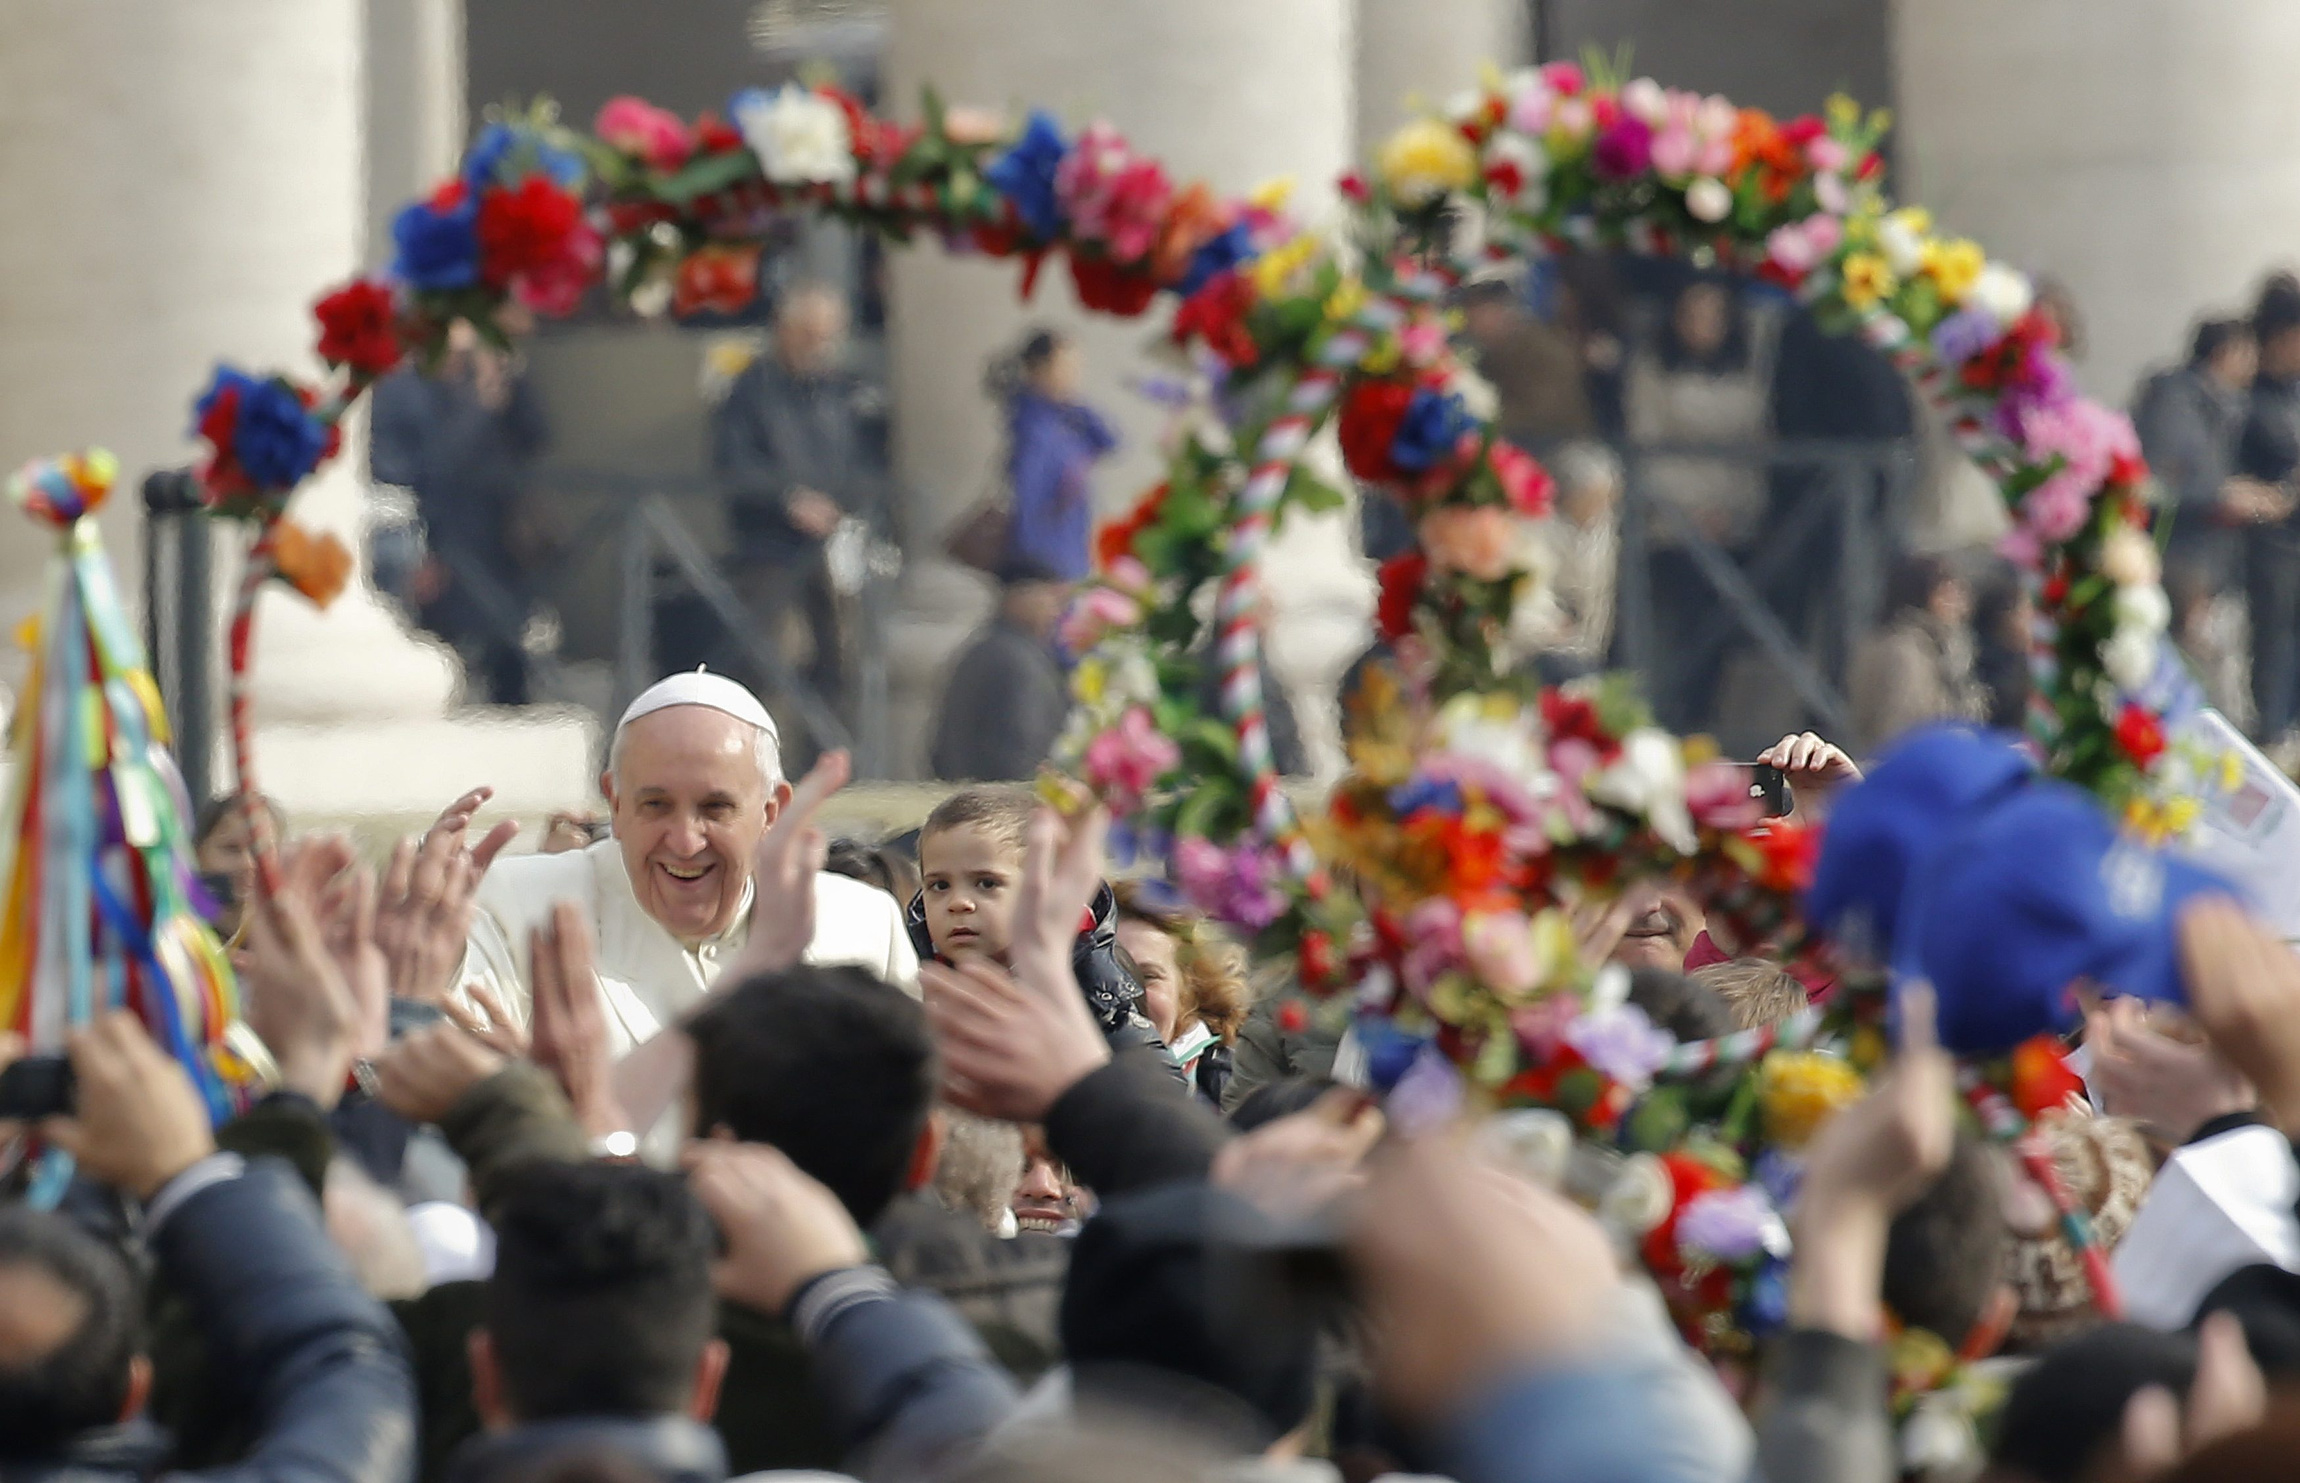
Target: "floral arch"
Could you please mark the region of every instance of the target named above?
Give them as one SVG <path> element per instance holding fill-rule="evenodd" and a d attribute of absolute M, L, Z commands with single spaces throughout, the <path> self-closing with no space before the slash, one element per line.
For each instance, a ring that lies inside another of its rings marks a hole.
<path fill-rule="evenodd" d="M 1480 266 L 1573 248 L 1618 248 L 1755 273 L 1788 289 L 1829 328 L 1876 345 L 1945 410 L 1968 452 L 1998 481 L 2044 618 L 2031 736 L 2047 766 L 2148 826 L 2161 725 L 2135 700 L 2166 624 L 2137 441 L 2124 418 L 2078 395 L 2025 277 L 1886 197 L 1877 145 L 1888 120 L 1837 98 L 1822 116 L 1782 121 L 1728 102 L 1556 63 L 1488 80 L 1388 139 L 1366 172 L 1343 179 L 1338 219 L 1311 228 L 1265 197 L 1237 201 L 1174 179 L 1104 122 L 1072 135 L 1044 111 L 1016 124 L 926 98 L 917 123 L 891 122 L 830 88 L 750 92 L 693 123 L 622 97 L 580 133 L 542 109 L 488 124 L 451 180 L 398 214 L 392 274 L 348 283 L 317 301 L 322 384 L 220 368 L 195 410 L 210 505 L 256 531 L 231 635 L 236 762 L 250 788 L 244 683 L 255 590 L 274 576 L 321 603 L 345 580 L 349 554 L 286 517 L 293 490 L 335 448 L 337 419 L 376 379 L 410 357 L 434 357 L 458 317 L 495 339 L 506 302 L 563 314 L 602 281 L 618 299 L 739 307 L 753 297 L 763 230 L 781 212 L 821 212 L 892 239 L 1021 260 L 1023 291 L 1059 257 L 1087 307 L 1121 316 L 1158 312 L 1215 394 L 1154 491 L 1101 536 L 1102 576 L 1072 616 L 1087 653 L 1061 761 L 1079 783 L 1114 807 L 1200 903 L 1295 961 L 1322 1014 L 1356 1016 L 1382 1086 L 1473 1085 L 1565 1114 L 1576 1133 L 1609 1135 L 1654 1080 L 1765 1061 L 1767 1112 L 1838 1100 L 1859 1080 L 1828 1056 L 1784 1059 L 1815 1021 L 1672 1052 L 1617 1008 L 1578 953 L 1569 912 L 1642 879 L 1673 878 L 1698 894 L 1725 936 L 1789 943 L 1817 837 L 1799 825 L 1761 825 L 1733 770 L 1655 727 L 1626 679 L 1542 692 L 1502 672 L 1496 642 L 1529 577 L 1508 529 L 1548 508 L 1548 476 L 1495 432 L 1448 332 L 1446 293 Z M 1334 421 L 1351 474 L 1397 494 L 1417 519 L 1420 548 L 1383 568 L 1380 627 L 1404 661 L 1352 728 L 1351 768 L 1320 817 L 1301 819 L 1273 772 L 1258 671 L 1257 565 L 1269 533 L 1290 511 L 1334 502 L 1298 457 Z M 1669 1158 L 1646 1250 L 1704 1322 L 1749 1321 L 1773 1248 L 1716 1207 L 1730 1252 L 1651 1234 L 1706 1197 L 1741 1199 L 1747 1169 L 1683 1158 L 1683 1109 L 1672 1127 L 1631 1140 Z M 1220 669 L 1218 714 L 1199 706 L 1204 666 Z"/>

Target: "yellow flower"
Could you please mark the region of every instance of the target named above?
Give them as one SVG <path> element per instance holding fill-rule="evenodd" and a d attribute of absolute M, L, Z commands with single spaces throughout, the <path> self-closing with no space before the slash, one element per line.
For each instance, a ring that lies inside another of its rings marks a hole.
<path fill-rule="evenodd" d="M 1934 239 L 1925 245 L 1922 269 L 1932 277 L 1943 300 L 1951 304 L 1961 303 L 1985 267 L 1985 257 L 1979 245 L 1967 238 Z"/>
<path fill-rule="evenodd" d="M 1825 103 L 1826 117 L 1833 130 L 1849 131 L 1857 127 L 1861 118 L 1860 105 L 1847 94 L 1840 92 L 1830 96 Z"/>
<path fill-rule="evenodd" d="M 1898 209 L 1888 216 L 1886 220 L 1920 237 L 1932 231 L 1933 219 L 1928 208 L 1912 206 Z"/>
<path fill-rule="evenodd" d="M 1254 282 L 1258 293 L 1264 300 L 1274 300 L 1286 297 L 1293 279 L 1313 262 L 1319 250 L 1318 238 L 1304 232 L 1257 259 L 1253 268 Z"/>
<path fill-rule="evenodd" d="M 1884 258 L 1869 252 L 1856 252 L 1849 255 L 1843 260 L 1841 293 L 1847 305 L 1856 310 L 1866 310 L 1889 296 L 1898 283 Z"/>
<path fill-rule="evenodd" d="M 1100 703 L 1107 683 L 1107 667 L 1102 660 L 1090 657 L 1082 660 L 1074 670 L 1072 687 L 1075 698 L 1090 710 Z"/>
<path fill-rule="evenodd" d="M 1363 308 L 1368 296 L 1361 281 L 1351 276 L 1340 282 L 1329 297 L 1324 308 L 1325 318 L 1337 323 L 1346 322 L 1355 317 Z"/>
<path fill-rule="evenodd" d="M 1922 1394 L 1938 1388 L 1956 1368 L 1956 1356 L 1943 1339 L 1925 1329 L 1905 1329 L 1893 1336 L 1889 1346 L 1889 1365 L 1896 1393 Z"/>
<path fill-rule="evenodd" d="M 1296 179 L 1291 175 L 1283 175 L 1271 179 L 1256 187 L 1249 197 L 1250 204 L 1265 211 L 1276 212 L 1283 208 L 1292 195 L 1296 187 Z"/>
<path fill-rule="evenodd" d="M 2186 834 L 2200 816 L 2201 806 L 2195 798 L 2183 796 L 2165 801 L 2136 795 L 2126 806 L 2126 824 L 2151 846 L 2157 846 Z"/>
<path fill-rule="evenodd" d="M 1391 193 L 1403 204 L 1411 207 L 1424 205 L 1448 192 L 1468 187 L 1477 177 L 1477 153 L 1459 131 L 1438 120 L 1424 118 L 1404 124 L 1382 147 L 1376 159 L 1381 176 Z"/>
<path fill-rule="evenodd" d="M 1760 1100 L 1767 1137 L 1789 1151 L 1803 1147 L 1835 1112 L 1860 1098 L 1864 1089 L 1862 1078 L 1849 1063 L 1838 1057 L 1814 1052 L 1775 1051 L 1767 1056 L 1760 1067 Z"/>

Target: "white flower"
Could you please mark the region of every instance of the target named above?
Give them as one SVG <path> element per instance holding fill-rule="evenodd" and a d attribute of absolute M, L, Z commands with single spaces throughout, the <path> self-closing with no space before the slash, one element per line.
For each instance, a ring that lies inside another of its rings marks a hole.
<path fill-rule="evenodd" d="M 1506 199 L 1518 210 L 1529 213 L 1539 212 L 1547 204 L 1547 185 L 1550 163 L 1546 150 L 1537 140 L 1523 133 L 1505 130 L 1494 133 L 1487 146 L 1488 164 L 1504 163 L 1516 166 L 1520 179 L 1519 188 Z"/>
<path fill-rule="evenodd" d="M 1823 172 L 1813 177 L 1817 203 L 1826 211 L 1833 215 L 1842 216 L 1847 214 L 1850 206 L 1850 196 L 1842 178 L 1834 172 Z"/>
<path fill-rule="evenodd" d="M 1632 80 L 1622 87 L 1619 97 L 1620 104 L 1624 112 L 1650 125 L 1659 125 L 1667 116 L 1668 100 L 1665 91 L 1654 79 L 1646 77 Z"/>
<path fill-rule="evenodd" d="M 799 85 L 790 84 L 772 93 L 750 88 L 736 97 L 731 108 L 734 121 L 770 181 L 780 184 L 843 183 L 853 180 L 855 168 L 846 116 L 836 104 Z"/>
<path fill-rule="evenodd" d="M 2120 633 L 2129 629 L 2138 629 L 2153 637 L 2162 633 L 2169 627 L 2170 609 L 2168 597 L 2160 586 L 2150 584 L 2118 587 L 2115 597 L 2116 627 Z"/>
<path fill-rule="evenodd" d="M 1437 726 L 1443 750 L 1489 764 L 1507 776 L 1522 782 L 1540 796 L 1553 777 L 1546 765 L 1540 740 L 1519 711 L 1504 718 L 1487 713 L 1483 697 L 1466 694 L 1448 702 L 1440 713 Z"/>
<path fill-rule="evenodd" d="M 1449 121 L 1460 123 L 1468 120 L 1480 112 L 1485 102 L 1485 92 L 1478 88 L 1465 88 L 1455 92 L 1446 101 L 1444 112 Z"/>
<path fill-rule="evenodd" d="M 1498 392 L 1488 380 L 1467 365 L 1458 362 L 1446 379 L 1446 391 L 1460 398 L 1465 409 L 1480 422 L 1491 423 L 1499 412 Z"/>
<path fill-rule="evenodd" d="M 1518 1108 L 1499 1112 L 1478 1126 L 1472 1138 L 1478 1149 L 1526 1179 L 1552 1190 L 1561 1186 L 1573 1148 L 1572 1126 L 1566 1115 L 1549 1108 Z"/>
<path fill-rule="evenodd" d="M 1691 853 L 1696 844 L 1685 799 L 1685 777 L 1681 752 L 1676 739 L 1658 728 L 1644 726 L 1623 737 L 1621 756 L 1589 782 L 1586 792 L 1593 801 L 1644 817 L 1661 838 L 1680 853 Z"/>
<path fill-rule="evenodd" d="M 1603 1227 L 1633 1243 L 1661 1224 L 1673 1207 L 1674 1189 L 1670 1176 L 1658 1157 L 1648 1152 L 1635 1153 L 1625 1160 L 1615 1178 L 1600 1197 L 1596 1214 Z"/>
<path fill-rule="evenodd" d="M 2033 288 L 2025 275 L 2000 263 L 1990 261 L 1981 271 L 1967 295 L 1964 305 L 1985 311 L 2002 326 L 2011 324 L 2026 314 L 2033 301 Z"/>
<path fill-rule="evenodd" d="M 1722 221 L 1731 211 L 1733 203 L 1732 193 L 1721 181 L 1709 176 L 1701 176 L 1693 180 L 1686 189 L 1685 200 L 1688 213 L 1698 220 L 1711 223 Z"/>
<path fill-rule="evenodd" d="M 1924 236 L 1902 212 L 1895 212 L 1884 217 L 1877 225 L 1876 233 L 1878 246 L 1896 276 L 1906 278 L 1914 276 L 1922 267 L 1924 255 Z"/>
<path fill-rule="evenodd" d="M 1738 108 L 1726 97 L 1712 94 L 1702 99 L 1695 114 L 1695 128 L 1702 137 L 1709 139 L 1729 139 L 1736 132 L 1739 116 Z"/>
<path fill-rule="evenodd" d="M 2159 636 L 2136 629 L 2120 627 L 2100 651 L 2102 666 L 2111 681 L 2125 692 L 2136 692 L 2153 677 L 2158 661 Z"/>

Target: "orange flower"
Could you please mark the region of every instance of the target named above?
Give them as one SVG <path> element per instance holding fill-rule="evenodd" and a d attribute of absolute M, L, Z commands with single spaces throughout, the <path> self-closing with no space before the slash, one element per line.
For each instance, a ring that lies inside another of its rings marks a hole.
<path fill-rule="evenodd" d="M 1204 182 L 1194 182 L 1172 200 L 1153 249 L 1150 274 L 1162 283 L 1174 282 L 1183 276 L 1198 248 L 1228 228 L 1224 207 Z"/>
<path fill-rule="evenodd" d="M 281 519 L 276 532 L 273 557 L 280 576 L 315 606 L 324 609 L 345 589 L 352 567 L 352 554 L 332 533 L 313 534 L 291 521 Z"/>

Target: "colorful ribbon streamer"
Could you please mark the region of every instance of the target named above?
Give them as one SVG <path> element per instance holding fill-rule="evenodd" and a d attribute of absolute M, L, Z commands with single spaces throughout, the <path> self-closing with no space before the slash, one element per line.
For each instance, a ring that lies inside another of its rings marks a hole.
<path fill-rule="evenodd" d="M 167 749 L 167 720 L 134 628 L 126 616 L 93 516 L 119 471 L 111 454 L 96 450 L 28 464 L 8 484 L 10 498 L 59 537 L 27 686 L 12 740 L 18 763 L 7 804 L 12 856 L 0 914 L 0 1024 L 20 1035 L 33 1053 L 60 1053 L 68 1032 L 107 1010 L 127 1007 L 185 1068 L 218 1123 L 244 1106 L 253 1083 L 245 1064 L 225 1051 L 225 1031 L 238 1016 L 234 978 L 220 943 L 196 910 L 189 802 Z"/>

